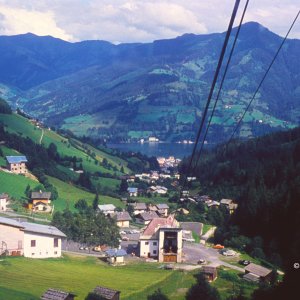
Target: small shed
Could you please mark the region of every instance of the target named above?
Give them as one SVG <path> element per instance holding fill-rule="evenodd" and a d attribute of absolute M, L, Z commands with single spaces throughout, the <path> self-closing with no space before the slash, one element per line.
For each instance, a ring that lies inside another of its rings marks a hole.
<path fill-rule="evenodd" d="M 108 262 L 112 264 L 124 264 L 124 258 L 127 254 L 127 252 L 123 249 L 110 249 L 104 252 L 106 253 L 108 260 Z"/>
<path fill-rule="evenodd" d="M 76 295 L 70 292 L 65 292 L 63 291 L 50 288 L 41 296 L 41 298 L 39 299 L 46 300 L 73 300 L 76 296 Z"/>
<path fill-rule="evenodd" d="M 217 277 L 217 268 L 212 266 L 203 266 L 201 272 L 208 281 L 210 282 L 214 281 Z"/>
<path fill-rule="evenodd" d="M 94 294 L 108 300 L 119 300 L 120 298 L 120 291 L 100 286 L 98 286 L 94 289 L 93 294 Z"/>
<path fill-rule="evenodd" d="M 245 274 L 249 274 L 250 273 L 256 275 L 258 278 L 259 276 L 260 281 L 264 281 L 266 282 L 270 280 L 271 276 L 272 270 L 266 268 L 256 264 L 252 263 L 249 264 L 249 265 L 244 268 L 245 272 Z"/>

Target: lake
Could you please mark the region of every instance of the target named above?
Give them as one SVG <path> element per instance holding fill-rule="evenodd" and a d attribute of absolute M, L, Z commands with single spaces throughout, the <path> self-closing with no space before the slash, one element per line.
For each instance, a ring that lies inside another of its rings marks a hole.
<path fill-rule="evenodd" d="M 125 143 L 111 144 L 107 144 L 108 148 L 118 149 L 125 152 L 131 151 L 135 152 L 139 152 L 145 155 L 159 157 L 159 156 L 166 157 L 173 156 L 177 158 L 182 158 L 191 155 L 193 150 L 194 144 L 182 144 L 162 142 L 156 143 L 150 143 Z"/>

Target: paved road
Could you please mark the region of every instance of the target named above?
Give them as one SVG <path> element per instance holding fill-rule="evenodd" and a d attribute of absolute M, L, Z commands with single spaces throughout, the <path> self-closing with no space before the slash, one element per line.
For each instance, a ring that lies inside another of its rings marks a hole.
<path fill-rule="evenodd" d="M 40 218 L 35 216 L 27 215 L 22 215 L 15 212 L 7 211 L 1 211 L 1 215 L 2 214 L 6 215 L 15 219 L 19 219 L 23 221 L 26 219 L 28 219 L 30 221 L 38 221 L 43 222 L 50 223 L 50 220 L 44 219 L 45 218 Z"/>
<path fill-rule="evenodd" d="M 42 144 L 42 140 L 44 135 L 44 130 L 42 127 L 41 131 L 42 129 L 42 133 L 39 141 L 39 144 Z"/>
<path fill-rule="evenodd" d="M 218 266 L 222 265 L 239 271 L 244 273 L 244 269 L 234 265 L 225 262 L 220 259 L 221 255 L 216 249 L 205 247 L 204 245 L 200 244 L 184 243 L 183 251 L 184 255 L 184 262 L 187 263 L 196 264 L 200 260 L 198 259 L 203 259 L 207 261 L 210 265 L 214 266 Z"/>

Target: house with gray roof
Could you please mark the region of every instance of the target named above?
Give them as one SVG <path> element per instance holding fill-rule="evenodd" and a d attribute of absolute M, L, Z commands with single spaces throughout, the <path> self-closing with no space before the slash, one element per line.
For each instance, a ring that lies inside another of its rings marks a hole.
<path fill-rule="evenodd" d="M 18 174 L 26 174 L 27 172 L 27 170 L 26 166 L 27 160 L 26 156 L 6 156 L 7 164 L 7 169 L 13 173 Z"/>
<path fill-rule="evenodd" d="M 154 219 L 154 218 L 158 218 L 159 217 L 157 213 L 154 211 L 150 211 L 148 212 L 141 213 L 137 215 L 136 216 L 136 221 L 137 223 L 146 225 L 150 223 L 150 221 Z"/>
<path fill-rule="evenodd" d="M 67 236 L 54 226 L 37 224 L 36 223 L 22 222 L 8 218 L 0 217 L 0 254 L 4 253 L 7 255 L 17 256 L 24 255 L 25 257 L 38 258 L 61 257 L 61 240 Z"/>
<path fill-rule="evenodd" d="M 109 216 L 115 219 L 118 226 L 121 227 L 129 227 L 129 222 L 133 220 L 132 219 L 127 211 L 122 211 L 124 212 L 115 212 Z"/>
<path fill-rule="evenodd" d="M 269 281 L 271 276 L 272 270 L 269 269 L 253 263 L 251 263 L 244 268 L 245 272 L 245 274 L 243 277 L 244 279 L 249 281 L 250 280 L 255 282 L 260 281 L 268 282 Z M 258 280 L 257 281 L 257 276 L 260 279 Z"/>

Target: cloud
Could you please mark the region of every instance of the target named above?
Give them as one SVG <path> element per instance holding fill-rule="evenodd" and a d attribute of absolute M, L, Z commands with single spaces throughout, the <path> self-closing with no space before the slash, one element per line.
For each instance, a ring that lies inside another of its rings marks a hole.
<path fill-rule="evenodd" d="M 100 39 L 115 42 L 149 42 L 156 39 L 171 38 L 187 33 L 194 33 L 198 34 L 225 31 L 227 27 L 234 1 L 214 0 L 207 1 L 199 0 L 106 0 L 0 0 L 0 12 L 2 16 L 0 20 L 0 34 L 17 34 L 27 32 L 31 32 L 41 35 L 52 35 L 66 40 L 73 41 L 92 39 Z M 278 0 L 251 0 L 244 20 L 258 22 L 279 34 L 284 35 L 299 7 L 298 0 L 288 0 L 284 1 Z M 290 36 L 300 38 L 300 24 L 299 20 Z M 242 0 L 240 6 L 243 7 L 246 0 Z M 242 14 L 240 9 L 238 17 Z"/>
<path fill-rule="evenodd" d="M 18 34 L 30 32 L 34 33 L 38 35 L 52 35 L 61 39 L 70 40 L 74 38 L 71 34 L 67 34 L 64 30 L 58 27 L 55 22 L 54 15 L 51 11 L 47 11 L 41 12 L 33 10 L 28 10 L 21 8 L 13 8 L 6 6 L 0 4 L 1 17 L 0 20 L 0 28 L 1 34 L 8 35 Z"/>

